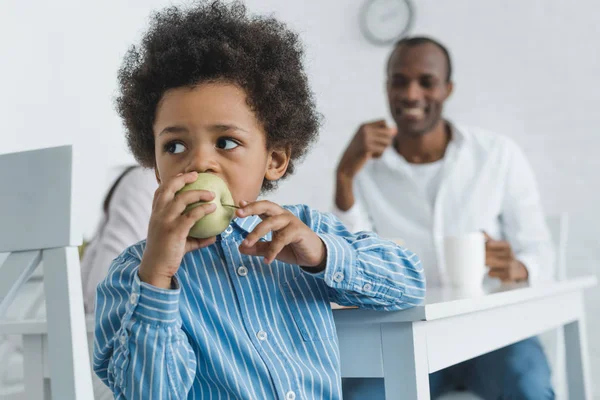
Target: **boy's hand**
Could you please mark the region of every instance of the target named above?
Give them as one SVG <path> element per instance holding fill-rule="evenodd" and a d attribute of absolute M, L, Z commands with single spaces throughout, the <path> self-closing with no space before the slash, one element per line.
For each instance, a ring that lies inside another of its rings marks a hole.
<path fill-rule="evenodd" d="M 289 264 L 295 264 L 305 267 L 325 268 L 326 262 L 326 248 L 320 237 L 292 213 L 269 201 L 261 201 L 250 203 L 241 201 L 241 208 L 236 211 L 237 217 L 246 217 L 257 214 L 262 220 L 246 238 L 239 247 L 241 253 L 249 255 L 263 256 L 265 263 L 269 264 L 276 259 Z M 272 231 L 272 242 L 262 242 L 258 240 Z"/>
<path fill-rule="evenodd" d="M 182 258 L 188 252 L 215 243 L 215 238 L 199 239 L 188 237 L 191 227 L 202 217 L 215 211 L 216 207 L 213 203 L 204 204 L 194 208 L 184 214 L 184 210 L 188 205 L 201 201 L 211 201 L 214 197 L 214 193 L 207 191 L 193 190 L 177 193 L 181 189 L 187 184 L 195 181 L 197 177 L 197 171 L 184 174 L 180 174 L 161 183 L 154 196 L 151 218 L 149 224 L 146 246 L 139 269 L 139 276 L 142 281 L 161 288 L 170 289 L 172 280 L 180 265 Z"/>

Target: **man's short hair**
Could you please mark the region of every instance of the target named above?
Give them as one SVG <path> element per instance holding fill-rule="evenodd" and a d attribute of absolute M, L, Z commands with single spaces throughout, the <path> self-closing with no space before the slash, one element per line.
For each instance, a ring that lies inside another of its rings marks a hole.
<path fill-rule="evenodd" d="M 440 49 L 443 53 L 446 59 L 447 63 L 447 74 L 446 81 L 450 82 L 452 74 L 452 65 L 451 58 L 449 52 L 445 46 L 438 41 L 432 38 L 424 36 L 416 36 L 414 37 L 407 37 L 403 38 L 395 43 L 394 50 L 401 46 L 413 47 L 424 44 L 430 44 L 434 45 Z"/>

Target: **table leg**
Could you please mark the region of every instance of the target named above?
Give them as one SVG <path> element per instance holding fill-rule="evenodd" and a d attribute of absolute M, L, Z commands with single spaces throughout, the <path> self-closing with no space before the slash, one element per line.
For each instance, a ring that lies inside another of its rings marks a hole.
<path fill-rule="evenodd" d="M 592 390 L 591 389 L 591 383 L 589 373 L 589 365 L 584 317 L 582 316 L 580 319 L 565 325 L 564 329 L 566 364 L 568 391 L 570 399 L 591 399 Z"/>
<path fill-rule="evenodd" d="M 426 329 L 424 321 L 415 322 L 383 324 L 381 328 L 383 360 L 386 400 L 414 399 L 419 400 L 430 400 L 429 383 L 429 377 L 426 342 Z"/>

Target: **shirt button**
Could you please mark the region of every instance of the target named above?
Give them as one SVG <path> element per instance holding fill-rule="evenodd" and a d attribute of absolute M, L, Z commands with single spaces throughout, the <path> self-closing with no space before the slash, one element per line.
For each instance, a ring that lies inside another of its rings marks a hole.
<path fill-rule="evenodd" d="M 233 230 L 234 229 L 230 226 L 228 226 L 222 234 L 226 236 L 231 234 Z"/>
<path fill-rule="evenodd" d="M 262 341 L 266 340 L 267 338 L 267 333 L 264 331 L 259 331 L 257 334 L 257 338 Z"/>
<path fill-rule="evenodd" d="M 367 292 L 372 290 L 372 285 L 368 283 L 367 283 L 363 285 L 363 290 Z"/>
<path fill-rule="evenodd" d="M 125 334 L 123 334 L 122 336 L 121 334 L 120 341 L 123 346 L 124 345 L 125 345 L 127 339 Z"/>
<path fill-rule="evenodd" d="M 238 275 L 242 276 L 243 277 L 247 275 L 248 273 L 248 269 L 244 266 L 240 266 L 237 270 Z"/>
<path fill-rule="evenodd" d="M 296 397 L 295 392 L 291 391 L 288 391 L 286 394 L 286 400 L 294 400 Z"/>
<path fill-rule="evenodd" d="M 136 304 L 138 299 L 138 295 L 136 293 L 132 293 L 130 296 L 130 303 L 134 305 Z"/>
<path fill-rule="evenodd" d="M 333 279 L 335 282 L 339 283 L 343 281 L 344 280 L 344 276 L 343 273 L 339 272 L 338 272 L 334 274 Z"/>

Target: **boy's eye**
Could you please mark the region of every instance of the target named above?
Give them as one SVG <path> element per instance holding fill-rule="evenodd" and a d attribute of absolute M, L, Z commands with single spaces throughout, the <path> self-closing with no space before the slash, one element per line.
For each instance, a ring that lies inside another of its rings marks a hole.
<path fill-rule="evenodd" d="M 239 146 L 239 144 L 235 141 L 231 139 L 227 138 L 219 138 L 216 143 L 216 147 L 220 149 L 229 150 L 233 149 Z"/>
<path fill-rule="evenodd" d="M 182 143 L 178 142 L 170 142 L 166 144 L 164 148 L 166 152 L 174 154 L 178 154 L 183 152 L 187 148 Z"/>

